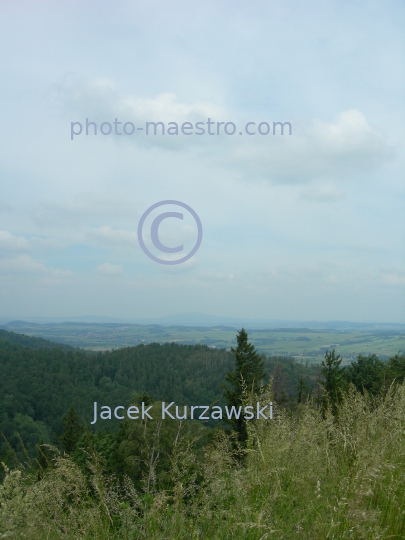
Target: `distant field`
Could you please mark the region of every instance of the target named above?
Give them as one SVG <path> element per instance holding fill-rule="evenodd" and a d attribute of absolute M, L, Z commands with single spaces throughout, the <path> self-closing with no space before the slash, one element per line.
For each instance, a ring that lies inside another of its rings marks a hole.
<path fill-rule="evenodd" d="M 212 347 L 229 349 L 236 344 L 236 328 L 226 327 L 196 327 L 176 326 L 168 327 L 152 325 L 70 323 L 48 324 L 35 324 L 16 322 L 3 325 L 4 329 L 91 350 L 105 350 L 156 342 L 162 343 L 173 342 L 184 344 L 205 344 Z M 249 338 L 258 350 L 269 355 L 282 355 L 293 356 L 304 361 L 320 362 L 326 350 L 334 348 L 343 356 L 345 363 L 351 361 L 359 354 L 377 353 L 383 359 L 405 350 L 405 329 L 387 327 L 361 331 L 320 329 L 312 328 L 252 329 L 249 333 Z"/>

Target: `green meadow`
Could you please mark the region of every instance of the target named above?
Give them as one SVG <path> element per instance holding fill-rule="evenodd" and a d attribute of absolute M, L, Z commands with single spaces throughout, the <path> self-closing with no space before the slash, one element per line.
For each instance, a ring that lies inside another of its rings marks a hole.
<path fill-rule="evenodd" d="M 229 349 L 236 345 L 235 337 L 236 329 L 232 327 L 173 326 L 169 327 L 154 325 L 70 323 L 48 324 L 35 324 L 16 322 L 3 326 L 8 330 L 90 350 L 102 351 L 143 344 L 154 343 L 203 344 L 215 348 Z M 327 350 L 333 348 L 344 358 L 344 363 L 351 362 L 358 355 L 376 354 L 385 359 L 405 349 L 405 329 L 397 325 L 370 325 L 369 328 L 359 330 L 355 328 L 337 329 L 297 328 L 247 329 L 250 340 L 259 351 L 267 355 L 294 356 L 299 360 L 319 363 Z"/>

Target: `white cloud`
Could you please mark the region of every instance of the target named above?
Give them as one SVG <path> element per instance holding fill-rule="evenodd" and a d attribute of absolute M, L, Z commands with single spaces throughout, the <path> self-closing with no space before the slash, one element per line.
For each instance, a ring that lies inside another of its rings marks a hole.
<path fill-rule="evenodd" d="M 101 227 L 94 228 L 87 232 L 86 236 L 90 242 L 95 244 L 114 247 L 117 246 L 129 247 L 133 248 L 138 246 L 137 232 L 133 231 L 128 231 L 120 229 L 114 229 L 110 226 L 103 226 Z"/>
<path fill-rule="evenodd" d="M 0 250 L 11 251 L 25 251 L 29 248 L 29 244 L 28 240 L 24 237 L 18 237 L 13 235 L 5 230 L 0 230 Z"/>
<path fill-rule="evenodd" d="M 211 102 L 197 102 L 189 104 L 179 102 L 175 93 L 162 93 L 154 99 L 137 98 L 130 96 L 122 101 L 124 109 L 127 108 L 130 115 L 135 119 L 143 121 L 161 121 L 166 123 L 173 122 L 181 123 L 187 121 L 197 122 L 201 120 L 204 121 L 208 118 L 219 118 L 225 115 L 226 111 Z"/>
<path fill-rule="evenodd" d="M 0 271 L 7 273 L 18 273 L 37 274 L 55 278 L 66 278 L 71 276 L 73 272 L 46 267 L 42 262 L 34 259 L 27 255 L 20 255 L 12 258 L 0 259 Z"/>
<path fill-rule="evenodd" d="M 70 138 L 71 122 L 80 122 L 83 127 L 82 137 L 86 132 L 86 118 L 91 122 L 95 122 L 97 127 L 97 138 L 102 139 L 108 138 L 100 133 L 100 125 L 104 122 L 112 123 L 116 117 L 121 123 L 132 122 L 136 128 L 145 127 L 147 122 L 162 122 L 166 124 L 166 130 L 168 122 L 176 122 L 179 126 L 185 122 L 206 122 L 208 118 L 214 118 L 218 120 L 229 117 L 227 111 L 212 102 L 197 101 L 192 103 L 179 102 L 175 93 L 169 92 L 162 93 L 153 98 L 148 98 L 130 95 L 124 97 L 119 94 L 113 81 L 106 79 L 98 79 L 88 82 L 84 82 L 73 76 L 66 76 L 55 86 L 56 92 L 56 98 L 66 117 L 69 113 L 70 121 L 68 125 Z M 137 132 L 133 135 L 110 135 L 120 142 L 132 142 L 139 146 L 171 148 L 187 147 L 201 142 L 198 136 L 172 136 L 168 135 L 162 136 L 146 135 L 144 130 L 141 134 Z M 94 137 L 94 126 L 89 126 L 89 136 Z M 122 124 L 118 128 L 118 132 L 122 132 Z M 79 135 L 73 138 L 78 140 Z"/>
<path fill-rule="evenodd" d="M 392 152 L 383 137 L 370 126 L 362 113 L 357 110 L 349 110 L 338 115 L 336 121 L 328 123 L 315 120 L 306 125 L 292 122 L 294 131 L 292 136 L 285 135 L 269 139 L 252 136 L 250 144 L 240 143 L 231 151 L 227 159 L 228 166 L 237 166 L 243 178 L 261 178 L 272 183 L 289 183 L 294 184 L 307 183 L 316 179 L 334 179 L 338 181 L 355 173 L 365 173 L 381 166 L 384 162 L 392 157 Z"/>
<path fill-rule="evenodd" d="M 318 178 L 338 180 L 347 175 L 372 171 L 392 157 L 393 153 L 382 135 L 370 125 L 363 113 L 355 108 L 338 113 L 334 120 L 327 122 L 316 119 L 306 123 L 285 118 L 282 122 L 289 121 L 292 125 L 292 136 L 285 125 L 285 135 L 262 135 L 257 133 L 259 122 L 266 121 L 272 126 L 272 122 L 281 119 L 255 118 L 246 118 L 217 106 L 212 102 L 180 102 L 174 93 L 163 93 L 154 98 L 144 98 L 136 96 L 121 97 L 113 82 L 99 79 L 86 83 L 70 78 L 65 78 L 58 85 L 58 98 L 61 106 L 70 116 L 71 121 L 79 121 L 84 126 L 86 118 L 97 123 L 99 142 L 108 138 L 99 133 L 101 122 L 112 122 L 116 118 L 123 122 L 133 122 L 136 127 L 143 127 L 149 121 L 167 123 L 200 122 L 206 123 L 208 118 L 215 122 L 234 122 L 237 128 L 234 136 L 184 135 L 146 136 L 144 130 L 131 136 L 108 135 L 119 143 L 125 141 L 143 147 L 190 151 L 197 152 L 198 158 L 237 170 L 238 175 L 245 179 L 263 179 L 271 183 L 279 182 L 296 184 L 305 183 Z M 244 133 L 244 126 L 252 120 L 257 124 L 248 128 L 255 130 L 257 134 L 250 137 Z M 80 137 L 87 137 L 83 134 L 76 137 L 76 144 Z M 70 123 L 66 126 L 70 131 Z"/>
<path fill-rule="evenodd" d="M 59 239 L 51 238 L 33 237 L 27 238 L 23 236 L 16 236 L 5 230 L 0 230 L 0 251 L 22 252 L 39 250 L 50 249 L 56 249 L 62 247 L 62 243 Z"/>

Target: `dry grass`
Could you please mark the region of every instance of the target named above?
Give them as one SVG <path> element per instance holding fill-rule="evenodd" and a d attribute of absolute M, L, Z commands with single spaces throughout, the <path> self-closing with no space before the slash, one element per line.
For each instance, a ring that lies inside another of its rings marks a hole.
<path fill-rule="evenodd" d="M 214 444 L 207 448 L 203 462 L 198 464 L 203 480 L 198 482 L 194 473 L 196 456 L 190 448 L 178 441 L 173 450 L 171 476 L 172 488 L 164 492 L 138 493 L 128 479 L 118 488 L 106 480 L 96 454 L 89 456 L 91 472 L 90 479 L 66 456 L 55 455 L 53 467 L 47 469 L 39 481 L 27 472 L 16 469 L 7 472 L 0 489 L 0 538 L 17 539 L 154 539 L 159 540 L 206 539 L 225 540 L 304 539 L 309 540 L 342 539 L 405 539 L 405 386 L 401 386 L 375 401 L 351 389 L 343 401 L 337 419 L 327 414 L 325 419 L 313 403 L 302 405 L 294 414 L 276 409 L 273 421 L 259 421 L 249 427 L 249 443 L 244 459 L 235 457 L 234 446 L 228 436 L 219 434 Z M 272 397 L 261 395 L 261 402 Z"/>

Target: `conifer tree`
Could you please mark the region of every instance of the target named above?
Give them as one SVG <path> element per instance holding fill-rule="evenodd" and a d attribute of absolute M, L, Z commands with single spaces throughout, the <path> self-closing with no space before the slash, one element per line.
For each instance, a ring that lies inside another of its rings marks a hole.
<path fill-rule="evenodd" d="M 285 380 L 281 364 L 277 362 L 274 372 L 273 377 L 272 388 L 273 392 L 274 400 L 278 405 L 286 404 L 288 400 L 288 397 L 285 390 L 284 383 Z"/>
<path fill-rule="evenodd" d="M 308 393 L 308 388 L 304 382 L 303 374 L 302 376 L 301 374 L 297 387 L 297 403 L 299 404 L 303 402 L 305 398 L 305 397 Z"/>
<path fill-rule="evenodd" d="M 80 422 L 79 416 L 77 415 L 75 410 L 73 406 L 71 406 L 67 414 L 64 416 L 62 421 L 63 425 L 63 432 L 59 439 L 65 452 L 71 454 L 75 449 L 82 433 L 83 433 L 84 429 Z"/>
<path fill-rule="evenodd" d="M 253 393 L 257 392 L 266 374 L 264 370 L 263 358 L 255 349 L 254 345 L 248 342 L 248 333 L 242 328 L 237 335 L 237 345 L 236 349 L 232 348 L 231 350 L 235 355 L 235 370 L 228 373 L 225 379 L 227 384 L 223 385 L 224 393 L 224 397 L 228 407 L 235 407 L 237 410 L 242 404 L 242 399 L 245 388 L 249 392 Z M 241 413 L 238 419 L 233 416 L 228 422 L 238 434 L 239 440 L 243 442 L 247 439 L 246 421 Z"/>
<path fill-rule="evenodd" d="M 335 349 L 330 351 L 326 351 L 324 359 L 321 364 L 321 374 L 323 379 L 320 382 L 324 390 L 324 394 L 322 404 L 324 411 L 330 404 L 333 414 L 336 415 L 337 413 L 338 404 L 341 399 L 341 395 L 345 385 L 344 369 L 340 367 L 343 358 L 338 354 L 336 357 Z"/>

